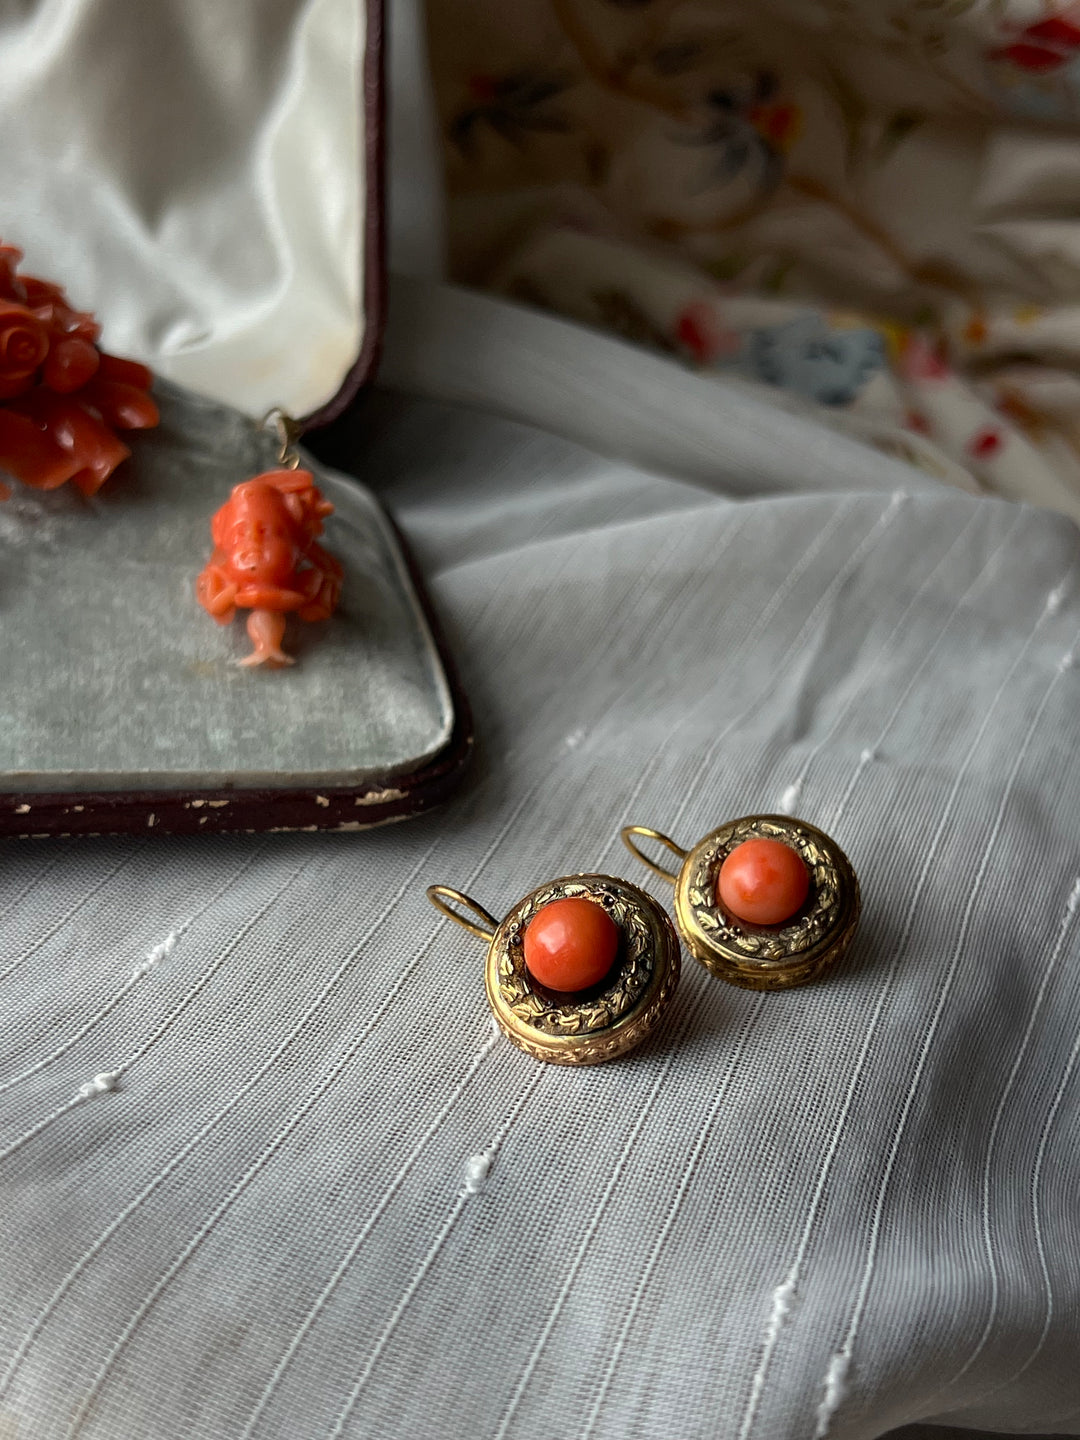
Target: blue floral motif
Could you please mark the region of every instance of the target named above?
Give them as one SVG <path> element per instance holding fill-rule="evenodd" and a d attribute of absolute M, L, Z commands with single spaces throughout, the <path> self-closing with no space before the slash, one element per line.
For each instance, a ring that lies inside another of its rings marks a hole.
<path fill-rule="evenodd" d="M 784 168 L 784 152 L 801 125 L 800 111 L 793 104 L 776 102 L 778 79 L 769 72 L 760 72 L 744 83 L 711 90 L 705 97 L 705 117 L 702 123 L 682 139 L 682 143 L 706 149 L 710 157 L 694 183 L 697 192 L 728 183 L 740 176 L 746 176 L 763 195 L 771 192 L 781 181 Z"/>
<path fill-rule="evenodd" d="M 851 403 L 868 379 L 885 366 L 885 350 L 881 334 L 870 328 L 831 329 L 820 315 L 812 314 L 799 317 L 782 325 L 753 331 L 748 337 L 741 356 L 742 363 L 754 377 L 821 404 L 836 406 Z"/>

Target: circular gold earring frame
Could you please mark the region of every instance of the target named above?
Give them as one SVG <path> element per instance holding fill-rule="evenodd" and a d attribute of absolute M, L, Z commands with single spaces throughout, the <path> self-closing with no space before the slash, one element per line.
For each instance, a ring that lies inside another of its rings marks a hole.
<path fill-rule="evenodd" d="M 630 851 L 650 869 L 674 885 L 676 922 L 686 947 L 712 974 L 730 983 L 750 989 L 777 991 L 811 982 L 839 960 L 854 939 L 862 908 L 858 880 L 846 855 L 830 837 L 810 823 L 781 815 L 756 815 L 733 820 L 709 833 L 688 852 L 661 832 L 642 826 L 624 826 L 620 835 Z M 781 926 L 748 925 L 725 912 L 716 899 L 716 877 L 726 856 L 740 844 L 754 838 L 776 839 L 799 852 L 811 876 L 808 898 L 797 914 Z M 637 836 L 659 842 L 682 860 L 678 873 L 667 870 L 644 854 L 635 842 Z"/>
<path fill-rule="evenodd" d="M 500 923 L 465 894 L 445 886 L 429 886 L 427 893 L 433 906 L 489 944 L 484 979 L 488 1001 L 499 1028 L 514 1044 L 538 1060 L 569 1066 L 598 1064 L 622 1056 L 640 1044 L 659 1021 L 677 986 L 680 970 L 680 943 L 668 915 L 650 895 L 628 881 L 606 875 L 578 874 L 549 881 L 520 900 Z M 580 999 L 544 990 L 533 981 L 524 963 L 524 932 L 533 915 L 552 900 L 583 896 L 604 907 L 621 932 L 619 957 L 610 975 Z M 462 915 L 454 905 L 470 910 L 477 920 Z"/>

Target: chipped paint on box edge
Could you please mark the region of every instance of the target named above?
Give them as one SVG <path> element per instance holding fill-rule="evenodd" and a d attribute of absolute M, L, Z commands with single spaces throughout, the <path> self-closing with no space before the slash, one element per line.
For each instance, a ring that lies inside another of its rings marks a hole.
<path fill-rule="evenodd" d="M 354 804 L 358 806 L 381 804 L 405 798 L 405 793 L 398 788 L 386 788 L 369 792 L 355 798 Z"/>

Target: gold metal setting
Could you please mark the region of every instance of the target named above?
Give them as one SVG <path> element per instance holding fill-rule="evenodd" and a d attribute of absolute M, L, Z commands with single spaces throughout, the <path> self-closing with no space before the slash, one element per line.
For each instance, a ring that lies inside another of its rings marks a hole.
<path fill-rule="evenodd" d="M 676 989 L 680 970 L 680 942 L 666 913 L 653 898 L 628 881 L 604 875 L 580 874 L 549 881 L 519 901 L 500 924 L 468 896 L 444 886 L 429 886 L 428 897 L 440 912 L 489 944 L 484 981 L 489 1004 L 499 1028 L 514 1044 L 539 1060 L 562 1065 L 590 1065 L 617 1058 L 639 1045 L 656 1025 Z M 620 931 L 620 951 L 614 968 L 601 984 L 578 998 L 546 990 L 531 979 L 524 962 L 524 933 L 531 919 L 551 900 L 583 896 L 604 907 Z"/>
<path fill-rule="evenodd" d="M 278 444 L 277 463 L 284 469 L 294 470 L 300 467 L 300 454 L 297 447 L 304 430 L 299 422 L 279 407 L 274 407 L 263 416 L 261 426 L 275 434 Z"/>
<path fill-rule="evenodd" d="M 676 923 L 687 948 L 714 976 L 750 989 L 784 989 L 810 982 L 839 960 L 853 941 L 862 908 L 858 880 L 848 858 L 831 838 L 807 822 L 780 815 L 758 815 L 733 820 L 707 835 L 688 852 L 657 830 L 639 826 L 623 827 L 622 840 L 636 857 L 675 886 Z M 728 854 L 742 842 L 757 838 L 777 839 L 798 851 L 811 875 L 808 899 L 796 915 L 780 926 L 754 926 L 732 917 L 717 903 L 716 875 Z M 672 851 L 682 862 L 678 872 L 667 870 L 644 854 L 636 842 L 637 837 L 656 841 Z"/>

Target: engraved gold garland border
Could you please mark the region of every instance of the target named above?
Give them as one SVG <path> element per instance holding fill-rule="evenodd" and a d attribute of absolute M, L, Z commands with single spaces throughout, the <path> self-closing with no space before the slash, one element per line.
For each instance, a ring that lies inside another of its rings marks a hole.
<path fill-rule="evenodd" d="M 570 1066 L 590 1065 L 615 1058 L 635 1048 L 651 1031 L 659 1020 L 678 983 L 680 968 L 677 948 L 672 964 L 667 967 L 653 1000 L 636 1014 L 628 1023 L 624 1020 L 613 1030 L 602 1030 L 591 1036 L 583 1035 L 573 1037 L 573 1043 L 555 1051 L 550 1041 L 547 1045 L 539 1041 L 533 1041 L 523 1029 L 508 1029 L 504 1032 L 514 1045 L 537 1060 Z"/>
<path fill-rule="evenodd" d="M 583 877 L 552 881 L 525 898 L 504 921 L 495 939 L 498 992 L 503 1005 L 518 1021 L 544 1036 L 579 1036 L 609 1030 L 639 1004 L 653 980 L 661 938 L 658 928 L 638 899 L 610 879 Z M 585 897 L 599 902 L 620 929 L 623 961 L 611 986 L 587 1002 L 558 1003 L 534 991 L 524 960 L 524 931 L 538 910 L 555 899 Z"/>
<path fill-rule="evenodd" d="M 857 883 L 852 870 L 839 848 L 824 834 L 808 824 L 778 816 L 753 816 L 730 822 L 702 840 L 692 851 L 680 882 L 698 943 L 716 950 L 741 969 L 748 962 L 756 968 L 779 968 L 802 960 L 811 961 L 810 953 L 839 935 L 845 915 L 857 909 Z M 731 921 L 710 897 L 715 896 L 715 877 L 724 859 L 737 845 L 754 838 L 778 839 L 797 849 L 811 873 L 811 902 L 795 922 L 775 930 L 737 925 Z"/>

